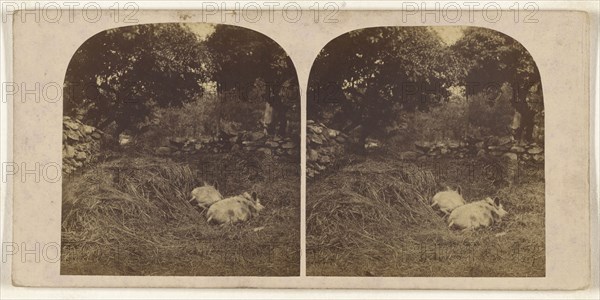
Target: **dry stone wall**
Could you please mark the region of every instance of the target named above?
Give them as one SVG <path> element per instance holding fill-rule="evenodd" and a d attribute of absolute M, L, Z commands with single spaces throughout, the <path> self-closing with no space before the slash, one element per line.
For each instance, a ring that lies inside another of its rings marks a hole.
<path fill-rule="evenodd" d="M 200 153 L 219 153 L 239 150 L 262 153 L 279 157 L 299 158 L 299 142 L 289 137 L 270 136 L 260 132 L 241 132 L 234 135 L 223 136 L 217 139 L 212 138 L 196 139 L 177 137 L 170 138 L 167 146 L 158 147 L 153 150 L 155 155 L 164 156 L 182 156 Z M 63 120 L 63 173 L 70 174 L 76 170 L 95 161 L 100 151 L 101 142 L 109 138 L 101 131 L 91 126 L 84 124 L 78 120 L 65 116 Z M 123 148 L 131 147 L 131 143 L 121 143 Z"/>
<path fill-rule="evenodd" d="M 483 139 L 475 140 L 471 140 L 467 142 L 440 142 L 436 143 L 420 142 L 415 142 L 415 151 L 408 151 L 401 154 L 402 158 L 413 159 L 424 159 L 442 157 L 463 158 L 469 156 L 483 156 L 481 155 L 503 156 L 515 160 L 537 163 L 544 163 L 544 149 L 536 143 L 524 143 L 516 141 L 507 135 L 506 137 L 490 137 Z"/>
<path fill-rule="evenodd" d="M 306 162 L 307 178 L 313 178 L 321 173 L 336 162 L 340 156 L 344 154 L 348 140 L 348 136 L 336 130 L 327 127 L 321 123 L 317 123 L 311 120 L 308 120 L 306 133 L 307 151 Z"/>
<path fill-rule="evenodd" d="M 94 127 L 84 124 L 78 120 L 65 116 L 63 119 L 63 160 L 62 172 L 66 174 L 70 174 L 77 169 L 94 161 L 100 147 L 100 141 L 102 137 L 102 132 Z"/>
<path fill-rule="evenodd" d="M 499 137 L 491 136 L 486 138 L 472 139 L 461 142 L 416 142 L 413 147 L 414 150 L 401 152 L 400 157 L 404 160 L 423 160 L 441 158 L 464 158 L 488 155 L 507 158 L 513 161 L 523 161 L 531 163 L 544 163 L 544 148 L 536 143 L 524 143 L 516 141 L 511 136 Z M 328 128 L 322 124 L 307 120 L 307 178 L 313 178 L 322 173 L 336 163 L 349 146 L 350 138 L 339 131 Z"/>
<path fill-rule="evenodd" d="M 251 152 L 257 152 L 280 157 L 299 157 L 300 147 L 298 141 L 287 137 L 268 136 L 261 132 L 241 132 L 234 135 L 223 136 L 217 139 L 210 138 L 196 139 L 178 137 L 170 138 L 168 145 L 154 149 L 155 154 L 161 156 L 176 156 L 200 153 L 217 153 L 241 150 Z M 407 151 L 400 153 L 401 159 L 412 160 L 419 160 L 444 157 L 459 158 L 486 155 L 501 156 L 516 160 L 538 163 L 544 163 L 544 149 L 536 143 L 520 143 L 509 137 L 489 137 L 484 139 L 461 142 L 415 142 L 413 151 Z M 322 173 L 338 161 L 346 151 L 349 140 L 347 135 L 341 132 L 327 127 L 323 124 L 308 119 L 306 132 L 307 150 L 307 178 L 313 178 Z M 65 116 L 63 120 L 63 173 L 68 174 L 81 167 L 93 162 L 100 150 L 100 143 L 104 134 L 99 130 L 91 126 L 83 124 L 78 120 Z"/>
<path fill-rule="evenodd" d="M 201 153 L 217 153 L 242 150 L 250 152 L 259 152 L 268 155 L 283 157 L 299 157 L 299 143 L 288 137 L 271 136 L 260 132 L 242 132 L 234 135 L 224 136 L 217 138 L 212 138 L 198 139 L 178 137 L 170 138 L 168 146 L 162 146 L 155 149 L 155 154 L 163 156 L 177 156 Z"/>

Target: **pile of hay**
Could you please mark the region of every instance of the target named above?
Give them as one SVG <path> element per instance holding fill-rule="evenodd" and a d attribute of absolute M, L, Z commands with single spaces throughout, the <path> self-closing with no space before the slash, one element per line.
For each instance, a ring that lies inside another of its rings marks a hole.
<path fill-rule="evenodd" d="M 299 272 L 300 249 L 299 172 L 295 162 L 276 161 L 261 155 L 215 154 L 188 158 L 190 161 L 177 161 L 141 155 L 126 156 L 103 162 L 78 174 L 66 178 L 63 182 L 62 235 L 61 273 L 81 275 L 155 275 L 204 276 L 296 276 Z M 257 192 L 266 209 L 256 218 L 235 226 L 212 226 L 207 224 L 205 214 L 198 208 L 189 203 L 191 190 L 204 182 L 219 182 L 219 190 L 226 197 L 253 190 Z"/>
<path fill-rule="evenodd" d="M 202 216 L 188 203 L 189 193 L 195 183 L 193 173 L 187 165 L 145 158 L 117 160 L 99 165 L 78 177 L 65 181 L 63 188 L 62 233 L 63 247 L 107 246 L 117 251 L 132 247 L 139 247 L 143 244 L 164 245 L 168 236 L 161 234 L 171 224 L 185 222 L 193 224 Z M 94 255 L 93 251 L 88 254 Z"/>
<path fill-rule="evenodd" d="M 430 223 L 440 226 L 445 226 L 442 221 L 429 206 L 431 197 L 438 191 L 437 181 L 430 171 L 421 169 L 415 165 L 401 162 L 385 162 L 368 160 L 342 169 L 322 181 L 311 184 L 307 193 L 307 250 L 321 250 L 335 248 L 360 248 L 360 244 L 370 244 L 385 240 L 390 231 L 402 231 L 408 227 Z"/>

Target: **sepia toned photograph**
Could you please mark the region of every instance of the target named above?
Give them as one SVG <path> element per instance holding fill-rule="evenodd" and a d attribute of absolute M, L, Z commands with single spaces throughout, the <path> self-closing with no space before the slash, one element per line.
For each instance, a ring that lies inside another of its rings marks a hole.
<path fill-rule="evenodd" d="M 479 27 L 373 27 L 350 31 L 330 41 L 319 53 L 310 72 L 307 105 L 307 276 L 504 277 L 545 277 L 545 241 L 544 104 L 540 74 L 533 57 L 518 41 L 500 32 Z"/>
<path fill-rule="evenodd" d="M 516 4 L 508 10 L 466 10 L 451 20 L 453 9 L 397 5 L 397 9 L 357 8 L 351 3 L 300 3 L 262 8 L 261 3 L 160 8 L 145 5 L 94 9 L 30 10 L 15 8 L 7 17 L 8 63 L 0 66 L 9 76 L 1 87 L 8 97 L 0 105 L 8 123 L 2 189 L 9 198 L 2 198 L 2 291 L 10 298 L 27 297 L 22 291 L 57 288 L 55 297 L 76 287 L 76 294 L 100 296 L 92 288 L 107 288 L 107 296 L 120 288 L 161 297 L 160 289 L 193 289 L 211 299 L 212 295 L 295 295 L 317 293 L 368 295 L 416 293 L 478 297 L 489 292 L 578 291 L 589 290 L 597 273 L 597 209 L 593 180 L 592 97 L 594 22 L 591 12 L 559 10 L 523 11 L 527 4 Z"/>
<path fill-rule="evenodd" d="M 164 23 L 129 26 L 105 30 L 86 40 L 72 56 L 64 78 L 62 217 L 60 274 L 67 275 L 240 276 L 300 276 L 300 98 L 295 68 L 287 54 L 275 41 L 256 31 L 236 26 L 199 23 Z"/>

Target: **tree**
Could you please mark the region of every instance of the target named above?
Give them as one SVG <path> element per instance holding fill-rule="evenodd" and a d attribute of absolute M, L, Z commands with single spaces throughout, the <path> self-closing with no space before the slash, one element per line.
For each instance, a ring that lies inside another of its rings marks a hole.
<path fill-rule="evenodd" d="M 468 86 L 467 93 L 471 95 L 483 92 L 489 92 L 490 88 L 498 89 L 505 83 L 509 83 L 513 91 L 511 103 L 520 116 L 521 122 L 515 133 L 516 138 L 531 141 L 536 114 L 543 112 L 543 99 L 540 74 L 534 60 L 526 49 L 518 42 L 512 38 L 499 32 L 488 29 L 475 27 L 470 27 L 464 30 L 464 35 L 452 46 L 452 50 L 459 55 L 467 71 L 462 83 Z"/>
<path fill-rule="evenodd" d="M 90 38 L 76 51 L 67 69 L 65 80 L 64 102 L 65 114 L 74 116 L 79 115 L 83 122 L 104 129 L 116 122 L 114 134 L 118 135 L 125 130 L 138 131 L 140 125 L 150 117 L 154 107 L 180 106 L 184 102 L 190 101 L 203 92 L 199 82 L 205 81 L 210 70 L 211 63 L 203 45 L 196 35 L 180 24 L 150 24 L 116 28 L 101 32 Z"/>
<path fill-rule="evenodd" d="M 285 51 L 274 41 L 261 33 L 241 27 L 226 25 L 217 25 L 214 32 L 206 39 L 206 45 L 212 55 L 212 60 L 215 66 L 210 76 L 217 82 L 219 93 L 233 93 L 244 101 L 253 101 L 257 99 L 250 99 L 249 95 L 260 94 L 267 104 L 265 110 L 272 109 L 273 117 L 269 127 L 270 133 L 286 134 L 286 125 L 289 118 L 299 114 L 299 96 L 298 81 L 293 63 Z M 256 93 L 255 89 L 262 89 L 262 93 Z"/>
<path fill-rule="evenodd" d="M 394 122 L 400 110 L 412 111 L 416 109 L 425 110 L 431 105 L 442 100 L 448 93 L 447 89 L 455 80 L 458 70 L 453 67 L 454 58 L 434 31 L 425 27 L 376 27 L 352 31 L 334 39 L 321 50 L 313 66 L 309 81 L 308 118 L 325 119 L 332 126 L 347 131 L 358 126 L 362 127 L 358 144 L 363 145 L 367 137 L 375 135 Z"/>

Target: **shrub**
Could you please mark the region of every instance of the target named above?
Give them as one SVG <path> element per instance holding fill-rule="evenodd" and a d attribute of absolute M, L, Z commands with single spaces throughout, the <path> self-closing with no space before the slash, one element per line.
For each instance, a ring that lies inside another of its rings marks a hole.
<path fill-rule="evenodd" d="M 431 108 L 427 111 L 417 111 L 409 116 L 409 134 L 413 140 L 439 142 L 451 140 L 460 141 L 465 139 L 466 135 L 481 136 L 504 136 L 510 134 L 510 127 L 514 113 L 514 109 L 509 101 L 512 96 L 510 89 L 504 86 L 499 94 L 494 95 L 489 92 L 483 92 L 473 96 L 465 97 L 464 88 L 458 88 L 454 91 L 447 101 Z"/>
<path fill-rule="evenodd" d="M 180 136 L 194 138 L 199 138 L 205 136 L 215 137 L 219 130 L 225 127 L 240 130 L 255 130 L 259 129 L 259 122 L 261 118 L 264 107 L 264 103 L 256 101 L 244 101 L 234 95 L 226 94 L 222 95 L 210 94 L 206 94 L 194 101 L 183 105 L 182 107 L 172 107 L 158 110 L 160 127 L 168 129 L 167 136 Z"/>
<path fill-rule="evenodd" d="M 453 99 L 453 100 L 432 108 L 427 112 L 422 112 L 418 111 L 413 114 L 413 125 L 414 137 L 418 140 L 435 142 L 449 140 L 462 140 L 468 127 L 468 121 L 466 117 L 468 108 L 465 98 Z"/>
<path fill-rule="evenodd" d="M 167 136 L 183 136 L 196 138 L 205 135 L 213 136 L 216 132 L 216 122 L 218 117 L 217 110 L 220 101 L 217 95 L 206 94 L 189 103 L 185 103 L 182 107 L 171 107 L 158 110 L 159 120 L 160 127 L 164 127 L 169 131 Z"/>
<path fill-rule="evenodd" d="M 511 90 L 505 85 L 497 97 L 489 93 L 480 93 L 468 98 L 468 114 L 469 129 L 470 133 L 481 136 L 495 135 L 496 136 L 503 136 L 511 134 L 510 127 L 515 111 L 510 101 L 512 94 Z"/>
<path fill-rule="evenodd" d="M 262 131 L 262 120 L 265 107 L 265 102 L 256 95 L 251 95 L 250 100 L 244 100 L 234 93 L 226 93 L 221 95 L 213 94 L 206 94 L 193 101 L 184 104 L 180 107 L 157 108 L 154 119 L 143 124 L 149 128 L 140 139 L 144 145 L 153 147 L 165 144 L 168 137 L 183 137 L 199 139 L 205 137 L 216 137 L 220 130 L 230 133 L 242 131 Z M 296 136 L 300 131 L 299 105 L 294 105 L 287 110 L 288 129 L 288 136 Z"/>

